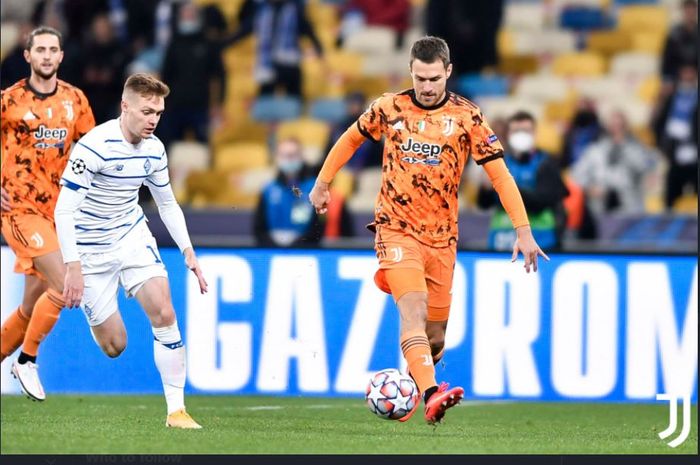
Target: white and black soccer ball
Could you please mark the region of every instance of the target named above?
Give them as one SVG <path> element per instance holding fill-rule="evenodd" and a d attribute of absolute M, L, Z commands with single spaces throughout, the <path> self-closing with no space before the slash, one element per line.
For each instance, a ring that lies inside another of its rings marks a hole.
<path fill-rule="evenodd" d="M 379 371 L 372 376 L 367 386 L 365 399 L 371 412 L 381 418 L 391 420 L 399 420 L 408 414 L 420 401 L 420 396 L 419 391 L 415 383 L 411 377 L 392 368 Z"/>

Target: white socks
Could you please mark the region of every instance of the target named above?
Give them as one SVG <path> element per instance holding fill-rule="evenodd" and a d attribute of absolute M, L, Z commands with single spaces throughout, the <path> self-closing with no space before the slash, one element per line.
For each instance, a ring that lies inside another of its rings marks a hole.
<path fill-rule="evenodd" d="M 167 411 L 168 415 L 180 409 L 184 408 L 184 389 L 186 377 L 186 369 L 185 350 L 178 327 L 177 322 L 170 326 L 158 328 L 151 327 L 155 338 L 154 343 L 154 358 L 156 366 L 160 373 L 167 405 Z"/>

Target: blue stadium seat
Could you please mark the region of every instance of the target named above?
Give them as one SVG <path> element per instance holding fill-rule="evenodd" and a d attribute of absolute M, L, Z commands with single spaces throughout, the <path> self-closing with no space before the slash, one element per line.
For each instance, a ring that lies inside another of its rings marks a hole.
<path fill-rule="evenodd" d="M 342 99 L 317 99 L 311 103 L 310 110 L 310 116 L 313 118 L 325 121 L 332 124 L 341 122 L 347 117 L 347 103 Z"/>
<path fill-rule="evenodd" d="M 478 74 L 468 74 L 459 77 L 457 84 L 458 92 L 467 97 L 474 98 L 481 96 L 504 96 L 509 94 L 509 84 L 508 79 L 504 76 L 499 75 L 485 76 Z"/>
<path fill-rule="evenodd" d="M 262 96 L 257 98 L 252 107 L 252 115 L 253 119 L 263 122 L 273 122 L 298 118 L 301 113 L 301 102 L 299 98 L 286 96 L 282 97 L 274 96 Z"/>
<path fill-rule="evenodd" d="M 560 27 L 569 29 L 582 30 L 587 30 L 609 28 L 614 26 L 614 20 L 606 15 L 602 9 L 596 8 L 573 6 L 569 6 L 562 10 L 559 19 Z"/>
<path fill-rule="evenodd" d="M 614 0 L 614 4 L 617 6 L 636 5 L 634 4 L 649 5 L 658 4 L 660 0 Z"/>

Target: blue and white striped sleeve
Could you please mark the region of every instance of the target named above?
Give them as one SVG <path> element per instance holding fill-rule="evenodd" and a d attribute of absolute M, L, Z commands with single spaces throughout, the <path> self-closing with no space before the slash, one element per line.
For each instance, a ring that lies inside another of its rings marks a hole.
<path fill-rule="evenodd" d="M 104 164 L 104 159 L 95 148 L 92 147 L 82 138 L 73 148 L 67 165 L 64 171 L 60 183 L 64 186 L 75 191 L 87 191 L 91 184 L 95 174 L 101 170 Z"/>

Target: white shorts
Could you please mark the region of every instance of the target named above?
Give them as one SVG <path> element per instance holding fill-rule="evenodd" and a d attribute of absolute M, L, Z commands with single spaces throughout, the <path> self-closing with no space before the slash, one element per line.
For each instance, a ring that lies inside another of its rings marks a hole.
<path fill-rule="evenodd" d="M 128 297 L 133 297 L 147 280 L 154 277 L 167 277 L 167 272 L 159 254 L 155 239 L 145 223 L 137 227 L 122 240 L 119 248 L 113 251 L 105 253 L 82 253 L 80 258 L 84 280 L 84 292 L 81 304 L 82 309 L 90 326 L 97 326 L 104 322 L 109 316 L 118 311 L 118 298 L 119 284 L 123 287 Z"/>

